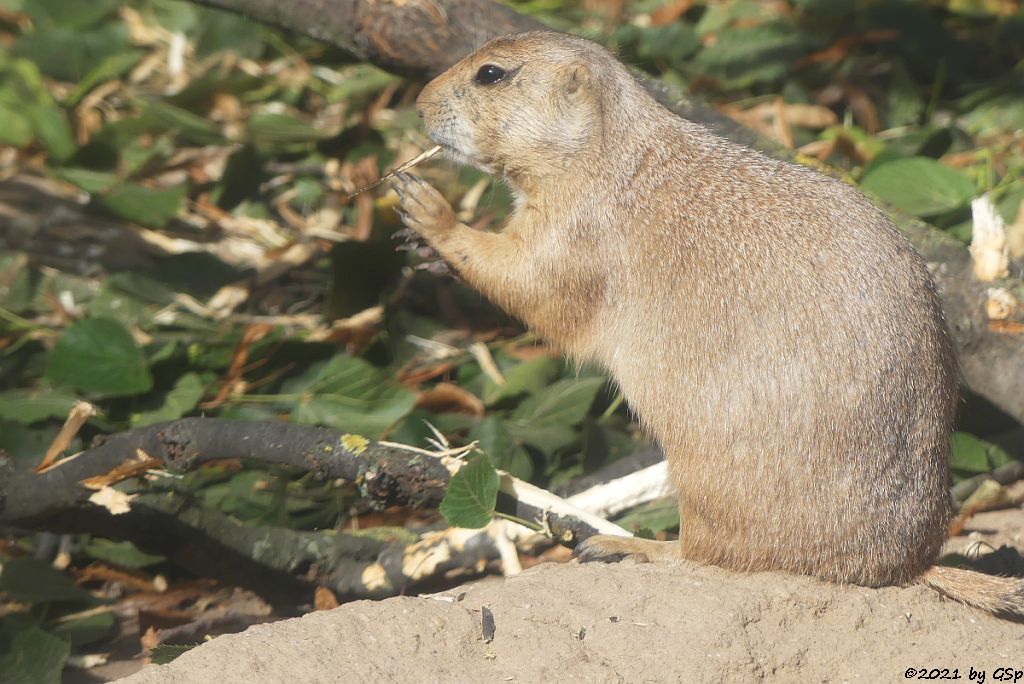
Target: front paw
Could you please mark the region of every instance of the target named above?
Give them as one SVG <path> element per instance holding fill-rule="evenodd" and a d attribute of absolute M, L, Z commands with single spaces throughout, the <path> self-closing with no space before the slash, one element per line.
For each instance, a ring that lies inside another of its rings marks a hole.
<path fill-rule="evenodd" d="M 397 211 L 403 222 L 408 228 L 429 239 L 451 230 L 459 223 L 451 206 L 437 190 L 421 179 L 401 171 L 394 176 L 393 186 L 399 196 L 400 202 Z"/>

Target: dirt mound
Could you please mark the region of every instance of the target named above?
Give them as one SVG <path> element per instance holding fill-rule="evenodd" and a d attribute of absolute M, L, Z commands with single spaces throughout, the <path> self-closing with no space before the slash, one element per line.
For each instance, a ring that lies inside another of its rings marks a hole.
<path fill-rule="evenodd" d="M 187 653 L 169 665 L 149 667 L 122 682 L 134 684 L 178 683 L 392 681 L 407 682 L 502 681 L 673 681 L 738 682 L 768 678 L 777 681 L 903 680 L 909 670 L 959 669 L 959 678 L 968 680 L 970 669 L 983 670 L 991 682 L 998 667 L 1024 670 L 1024 625 L 999 620 L 945 599 L 923 587 L 873 589 L 833 585 L 806 578 L 767 573 L 739 574 L 712 567 L 624 563 L 616 565 L 544 564 L 511 579 L 470 585 L 431 597 L 400 597 L 378 602 L 363 601 L 221 637 Z M 493 639 L 484 639 L 484 607 L 493 615 Z"/>

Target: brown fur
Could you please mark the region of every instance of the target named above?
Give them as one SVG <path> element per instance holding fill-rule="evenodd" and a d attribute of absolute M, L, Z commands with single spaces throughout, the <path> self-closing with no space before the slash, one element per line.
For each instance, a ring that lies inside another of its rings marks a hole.
<path fill-rule="evenodd" d="M 472 285 L 577 360 L 597 362 L 611 371 L 631 405 L 664 448 L 679 500 L 681 523 L 679 546 L 602 536 L 585 541 L 581 555 L 592 559 L 636 552 L 652 560 L 675 556 L 741 570 L 780 570 L 875 587 L 921 580 L 954 597 L 994 612 L 1009 605 L 1024 613 L 1020 584 L 933 567 L 953 511 L 947 481 L 949 438 L 957 393 L 954 355 L 930 275 L 918 256 L 884 214 L 851 186 L 725 141 L 660 107 L 612 55 L 590 41 L 555 33 L 530 33 L 493 40 L 426 86 L 417 102 L 430 136 L 457 158 L 503 178 L 516 193 L 516 209 L 501 233 L 480 232 L 458 223 L 448 203 L 432 187 L 406 174 L 397 181 L 407 225 L 423 236 Z M 491 86 L 473 80 L 483 64 L 499 65 L 510 75 Z"/>

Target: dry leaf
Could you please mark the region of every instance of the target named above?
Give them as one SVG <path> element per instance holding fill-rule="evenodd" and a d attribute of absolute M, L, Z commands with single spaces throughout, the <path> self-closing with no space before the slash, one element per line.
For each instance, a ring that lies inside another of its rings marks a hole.
<path fill-rule="evenodd" d="M 415 406 L 427 409 L 435 413 L 451 412 L 462 413 L 477 416 L 482 416 L 484 412 L 483 402 L 475 395 L 461 387 L 450 383 L 443 382 L 421 393 Z"/>
<path fill-rule="evenodd" d="M 89 582 L 93 581 L 104 582 L 116 582 L 139 591 L 154 591 L 154 580 L 140 571 L 130 572 L 114 568 L 102 562 L 95 562 L 75 573 L 75 579 L 79 582 Z"/>
<path fill-rule="evenodd" d="M 773 133 L 775 138 L 781 142 L 787 149 L 793 149 L 795 144 L 790 126 L 786 119 L 785 110 L 785 104 L 781 96 L 775 98 L 774 105 Z"/>
<path fill-rule="evenodd" d="M 986 314 L 990 320 L 1004 320 L 1012 316 L 1017 307 L 1017 300 L 1010 292 L 1003 288 L 989 288 L 987 292 L 986 307 Z"/>
<path fill-rule="evenodd" d="M 402 369 L 397 376 L 399 381 L 408 386 L 415 387 L 428 380 L 436 378 L 444 375 L 451 371 L 456 365 L 452 362 L 444 362 Z"/>
<path fill-rule="evenodd" d="M 496 364 L 487 346 L 481 342 L 475 342 L 470 346 L 469 350 L 477 361 L 482 371 L 497 385 L 504 385 L 506 381 Z"/>
<path fill-rule="evenodd" d="M 988 328 L 990 331 L 1004 334 L 1024 334 L 1024 323 L 1006 320 L 990 320 L 988 324 Z"/>
<path fill-rule="evenodd" d="M 374 306 L 346 318 L 334 321 L 327 325 L 319 325 L 310 332 L 306 339 L 310 342 L 328 341 L 347 345 L 350 351 L 361 349 L 373 339 L 379 331 L 379 327 L 383 320 L 383 306 Z"/>
<path fill-rule="evenodd" d="M 239 390 L 243 383 L 242 376 L 246 369 L 251 345 L 261 340 L 273 330 L 273 325 L 258 323 L 247 326 L 241 338 L 233 351 L 229 366 L 217 395 L 212 399 L 199 405 L 203 409 L 216 408 L 226 401 L 232 394 Z"/>
<path fill-rule="evenodd" d="M 879 29 L 841 38 L 828 48 L 805 56 L 798 60 L 794 65 L 797 70 L 813 64 L 822 63 L 837 63 L 845 60 L 849 54 L 851 48 L 861 44 L 893 41 L 899 38 L 899 32 L 891 29 Z"/>
<path fill-rule="evenodd" d="M 315 591 L 314 606 L 316 610 L 328 610 L 337 608 L 340 604 L 334 593 L 329 589 L 322 586 L 318 586 Z"/>
<path fill-rule="evenodd" d="M 162 640 L 159 630 L 152 626 L 150 626 L 140 638 L 140 643 L 142 650 L 148 652 L 160 645 Z"/>
<path fill-rule="evenodd" d="M 675 22 L 694 5 L 694 0 L 672 0 L 672 1 L 657 8 L 650 16 L 650 24 L 653 26 L 663 26 Z"/>

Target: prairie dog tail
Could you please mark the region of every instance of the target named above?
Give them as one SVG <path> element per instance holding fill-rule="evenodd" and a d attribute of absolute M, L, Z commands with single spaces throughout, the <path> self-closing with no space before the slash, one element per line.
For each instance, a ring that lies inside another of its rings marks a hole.
<path fill-rule="evenodd" d="M 948 597 L 1001 617 L 1017 619 L 1024 619 L 1024 579 L 1020 578 L 994 576 L 972 571 L 942 566 L 933 566 L 920 576 L 920 581 L 929 587 Z"/>

